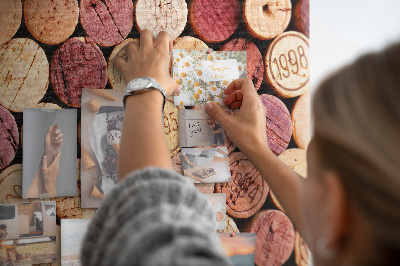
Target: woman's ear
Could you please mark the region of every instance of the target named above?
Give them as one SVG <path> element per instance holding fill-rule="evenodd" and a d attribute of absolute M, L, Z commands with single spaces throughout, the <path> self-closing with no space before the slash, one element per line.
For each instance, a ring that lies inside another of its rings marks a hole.
<path fill-rule="evenodd" d="M 335 172 L 330 170 L 325 170 L 321 179 L 326 195 L 322 220 L 326 223 L 325 230 L 323 233 L 327 243 L 328 248 L 338 253 L 340 248 L 344 245 L 347 240 L 351 224 L 350 207 L 350 203 L 347 198 L 344 186 L 339 175 Z"/>

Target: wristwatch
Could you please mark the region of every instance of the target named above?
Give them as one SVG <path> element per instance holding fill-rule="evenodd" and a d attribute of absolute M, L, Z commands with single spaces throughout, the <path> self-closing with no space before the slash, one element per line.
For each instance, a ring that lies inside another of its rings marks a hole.
<path fill-rule="evenodd" d="M 128 83 L 127 87 L 124 92 L 123 99 L 124 108 L 125 106 L 127 97 L 134 94 L 141 94 L 152 90 L 156 90 L 160 91 L 164 98 L 163 107 L 163 109 L 165 104 L 166 98 L 166 93 L 162 86 L 153 78 L 149 77 L 141 77 L 132 80 Z"/>

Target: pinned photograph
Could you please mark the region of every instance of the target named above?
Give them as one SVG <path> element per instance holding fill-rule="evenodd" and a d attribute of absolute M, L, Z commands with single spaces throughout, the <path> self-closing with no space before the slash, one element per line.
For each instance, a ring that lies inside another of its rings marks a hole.
<path fill-rule="evenodd" d="M 210 201 L 212 205 L 214 210 L 215 210 L 217 226 L 217 230 L 224 230 L 226 227 L 226 194 L 224 193 L 204 193 L 204 194 Z"/>
<path fill-rule="evenodd" d="M 23 173 L 22 188 L 23 198 L 47 198 L 65 196 L 77 196 L 77 162 L 76 158 L 77 154 L 77 109 L 38 109 L 24 108 L 23 113 L 24 128 L 23 129 Z"/>
<path fill-rule="evenodd" d="M 181 109 L 179 112 L 179 145 L 182 147 L 188 147 L 221 146 L 225 146 L 225 134 L 224 130 L 220 124 L 213 118 L 208 114 L 206 110 L 202 109 L 194 110 L 185 109 Z"/>
<path fill-rule="evenodd" d="M 83 219 L 61 219 L 61 265 L 70 266 L 81 266 L 80 255 L 80 251 L 84 237 L 86 233 L 91 220 Z"/>
<path fill-rule="evenodd" d="M 224 93 L 225 89 L 230 82 L 236 79 L 247 77 L 247 51 L 206 51 L 194 50 L 174 49 L 172 52 L 172 69 L 173 77 L 177 84 L 181 86 L 182 91 L 178 96 L 174 96 L 174 105 L 190 106 L 203 105 L 210 101 L 223 105 Z"/>
<path fill-rule="evenodd" d="M 227 182 L 231 181 L 231 177 L 229 164 L 228 157 L 228 151 L 226 147 L 218 147 L 214 148 L 208 147 L 203 148 L 182 148 L 181 151 L 182 163 L 182 167 L 184 172 L 184 176 L 188 177 L 195 183 L 214 183 Z"/>
<path fill-rule="evenodd" d="M 83 208 L 96 208 L 100 206 L 101 202 L 117 183 L 118 179 L 118 160 L 120 143 L 122 126 L 124 115 L 124 108 L 122 103 L 123 91 L 104 90 L 82 90 L 81 127 L 81 203 Z"/>
<path fill-rule="evenodd" d="M 0 262 L 1 265 L 25 265 L 57 262 L 56 225 L 56 203 L 51 201 L 43 202 L 19 203 L 16 205 L 0 205 L 0 247 L 1 245 Z"/>
<path fill-rule="evenodd" d="M 221 243 L 221 245 L 225 255 L 231 260 L 232 264 L 236 266 L 249 265 L 254 265 L 255 261 L 255 257 L 256 233 L 221 233 L 217 235 L 219 235 Z"/>

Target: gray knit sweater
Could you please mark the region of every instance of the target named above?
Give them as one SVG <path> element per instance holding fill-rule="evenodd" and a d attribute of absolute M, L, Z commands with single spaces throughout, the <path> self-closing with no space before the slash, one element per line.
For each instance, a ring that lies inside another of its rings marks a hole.
<path fill-rule="evenodd" d="M 216 231 L 215 214 L 208 199 L 196 190 L 192 183 L 182 176 L 169 170 L 154 168 L 147 168 L 132 173 L 123 180 L 107 197 L 99 209 L 90 225 L 82 245 L 81 256 L 81 264 L 94 266 L 109 265 L 120 266 L 124 265 L 163 266 L 172 266 L 231 265 L 230 261 L 223 254 Z"/>

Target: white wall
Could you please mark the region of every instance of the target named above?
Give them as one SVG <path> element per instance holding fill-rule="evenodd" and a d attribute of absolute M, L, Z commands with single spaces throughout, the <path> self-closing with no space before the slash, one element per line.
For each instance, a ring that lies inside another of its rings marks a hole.
<path fill-rule="evenodd" d="M 391 42 L 400 41 L 400 0 L 383 0 L 379 1 L 365 0 L 310 0 L 310 21 L 311 69 L 311 89 L 314 89 L 326 74 L 359 56 L 359 55 L 368 51 L 380 49 Z"/>

